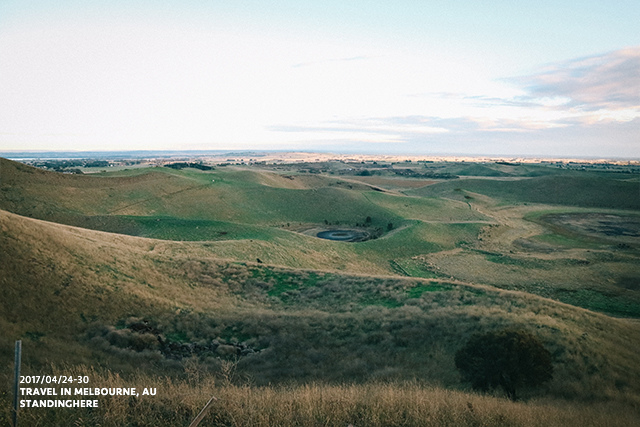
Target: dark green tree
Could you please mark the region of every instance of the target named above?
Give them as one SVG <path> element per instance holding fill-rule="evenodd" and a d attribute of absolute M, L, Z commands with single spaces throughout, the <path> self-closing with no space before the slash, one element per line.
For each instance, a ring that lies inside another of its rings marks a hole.
<path fill-rule="evenodd" d="M 524 387 L 535 387 L 551 379 L 553 372 L 551 356 L 537 337 L 524 331 L 505 330 L 473 335 L 464 347 L 455 354 L 455 363 L 462 376 L 463 380 L 470 382 L 474 389 L 484 391 L 501 387 L 512 400 L 517 400 L 517 389 Z"/>

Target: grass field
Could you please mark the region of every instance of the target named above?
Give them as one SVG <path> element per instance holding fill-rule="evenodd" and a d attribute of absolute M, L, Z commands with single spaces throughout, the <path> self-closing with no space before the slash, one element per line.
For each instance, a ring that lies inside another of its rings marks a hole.
<path fill-rule="evenodd" d="M 162 393 L 162 397 L 107 399 L 101 410 L 81 409 L 60 410 L 43 408 L 36 411 L 24 411 L 20 422 L 32 426 L 63 425 L 90 425 L 113 426 L 136 425 L 141 427 L 163 425 L 188 425 L 212 396 L 217 398 L 201 425 L 232 426 L 336 426 L 359 425 L 386 427 L 391 426 L 473 426 L 478 425 L 541 426 L 604 426 L 625 427 L 637 424 L 637 413 L 622 405 L 595 403 L 584 403 L 565 400 L 537 399 L 526 402 L 511 402 L 495 397 L 442 389 L 418 383 L 384 383 L 337 385 L 316 384 L 261 388 L 234 384 L 227 377 L 216 380 L 194 368 L 189 371 L 189 380 L 178 382 L 154 376 L 139 375 L 126 379 L 116 374 L 81 366 L 71 369 L 56 369 L 52 372 L 73 375 L 87 375 L 109 388 L 144 384 Z M 0 411 L 0 420 L 9 422 L 9 413 Z"/>
<path fill-rule="evenodd" d="M 123 338 L 116 332 L 134 317 L 147 319 L 166 336 L 177 336 L 183 341 L 204 343 L 216 339 L 241 342 L 260 352 L 240 361 L 238 367 L 259 383 L 314 380 L 351 381 L 428 378 L 438 384 L 453 386 L 458 382 L 452 363 L 453 352 L 474 332 L 513 324 L 536 332 L 552 351 L 561 369 L 550 391 L 562 396 L 567 387 L 579 388 L 582 384 L 601 380 L 603 387 L 598 390 L 584 389 L 585 396 L 634 387 L 631 376 L 638 357 L 630 344 L 639 340 L 634 324 L 525 294 L 451 280 L 384 277 L 293 270 L 285 268 L 217 260 L 196 247 L 191 250 L 176 242 L 158 248 L 154 241 L 61 227 L 2 214 L 3 260 L 12 259 L 12 264 L 3 263 L 6 297 L 2 303 L 5 340 L 26 335 L 25 349 L 34 348 L 34 365 L 57 358 L 72 362 L 61 346 L 67 336 L 87 349 L 76 354 L 79 362 L 93 352 L 103 353 L 100 358 L 135 361 L 138 366 L 164 366 L 170 370 L 171 358 L 165 360 L 156 345 L 130 330 Z M 218 362 L 205 351 L 199 359 L 213 370 Z M 23 269 L 24 264 L 45 265 L 40 269 Z M 7 244 L 22 235 L 22 243 Z"/>
<path fill-rule="evenodd" d="M 636 283 L 640 281 L 638 215 L 637 183 L 619 171 L 565 170 L 546 165 L 476 164 L 434 164 L 367 167 L 374 175 L 361 177 L 360 166 L 320 164 L 318 171 L 327 170 L 330 174 L 298 172 L 313 169 L 311 164 L 286 168 L 219 167 L 211 171 L 161 168 L 134 169 L 84 176 L 48 172 L 1 159 L 0 207 L 21 215 L 103 231 L 164 240 L 205 242 L 211 253 L 223 258 L 303 268 L 422 277 L 451 277 L 505 288 L 523 290 L 605 313 L 626 316 L 638 316 Z M 299 231 L 321 226 L 367 228 L 377 239 L 351 245 L 304 236 Z M 396 176 L 393 171 L 423 173 L 427 171 L 483 177 L 479 179 L 430 180 L 428 185 L 398 185 L 404 180 L 410 184 L 418 180 Z M 366 180 L 381 180 L 378 184 L 392 183 L 387 191 L 372 187 Z M 606 226 L 589 232 L 606 215 L 615 219 Z M 571 218 L 570 223 L 547 220 L 561 214 Z"/>
<path fill-rule="evenodd" d="M 115 382 L 156 384 L 163 396 L 153 401 L 109 402 L 98 412 L 73 411 L 77 425 L 133 425 L 133 418 L 145 414 L 137 425 L 185 424 L 214 392 L 222 401 L 209 417 L 213 425 L 571 425 L 630 425 L 640 419 L 640 357 L 636 350 L 640 342 L 640 243 L 637 233 L 638 212 L 633 183 L 612 174 L 507 165 L 438 165 L 438 169 L 485 178 L 443 179 L 423 187 L 397 184 L 392 170 L 378 188 L 355 175 L 313 174 L 253 167 L 219 167 L 212 171 L 149 168 L 83 176 L 53 173 L 0 159 L 0 282 L 4 290 L 0 308 L 0 357 L 9 367 L 15 338 L 23 340 L 25 373 L 90 371 L 96 386 Z M 546 386 L 521 392 L 524 402 L 510 403 L 501 396 L 472 395 L 454 367 L 454 354 L 474 333 L 515 327 L 535 334 L 552 354 L 555 377 Z M 366 228 L 377 238 L 355 243 L 328 241 L 304 234 L 303 230 L 320 226 Z M 30 425 L 59 425 L 59 411 L 28 411 Z M 8 420 L 9 391 L 0 389 L 0 420 Z"/>
<path fill-rule="evenodd" d="M 446 182 L 406 192 L 408 194 L 426 197 L 445 197 L 463 200 L 464 193 L 479 193 L 500 200 L 505 204 L 514 203 L 535 203 L 555 205 L 594 208 L 606 208 L 640 210 L 640 200 L 637 196 L 638 192 L 638 186 L 637 182 L 615 179 L 609 176 L 577 175 L 545 175 L 528 179 L 512 181 L 477 179 L 465 179 L 452 182 Z"/>

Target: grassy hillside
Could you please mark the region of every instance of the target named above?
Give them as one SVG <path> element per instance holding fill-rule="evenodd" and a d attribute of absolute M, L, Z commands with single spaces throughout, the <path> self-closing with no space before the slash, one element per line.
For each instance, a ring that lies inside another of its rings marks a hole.
<path fill-rule="evenodd" d="M 284 177 L 271 173 L 258 174 L 251 171 L 240 171 L 222 168 L 216 171 L 176 170 L 165 168 L 138 169 L 105 176 L 70 175 L 40 170 L 2 159 L 0 163 L 0 203 L 4 209 L 24 215 L 44 219 L 53 219 L 64 214 L 69 217 L 102 215 L 119 216 L 161 216 L 188 219 L 205 219 L 269 225 L 281 224 L 285 222 L 320 222 L 324 221 L 348 223 L 363 222 L 367 216 L 372 216 L 375 225 L 383 225 L 396 218 L 368 201 L 360 192 L 370 187 L 347 184 L 325 178 L 316 179 Z M 280 181 L 284 186 L 294 180 L 299 188 L 277 187 Z"/>
<path fill-rule="evenodd" d="M 260 260 L 295 267 L 342 269 L 365 272 L 394 273 L 392 265 L 396 257 L 409 257 L 437 250 L 454 248 L 458 242 L 472 240 L 488 218 L 458 202 L 442 200 L 411 199 L 372 190 L 370 186 L 328 177 L 304 175 L 286 175 L 242 169 L 219 168 L 215 171 L 181 170 L 163 168 L 137 169 L 99 176 L 77 176 L 44 171 L 0 158 L 0 207 L 20 215 L 103 231 L 169 240 L 208 241 L 225 256 L 248 261 Z M 360 245 L 347 245 L 304 236 L 298 231 L 315 226 L 349 227 L 360 226 L 383 238 Z M 424 225 L 425 221 L 442 223 L 429 232 Z M 457 227 L 458 222 L 477 224 Z"/>
<path fill-rule="evenodd" d="M 473 281 L 512 290 L 521 290 L 616 316 L 640 316 L 640 242 L 634 231 L 637 199 L 633 196 L 637 183 L 617 180 L 616 174 L 568 171 L 538 165 L 468 164 L 424 165 L 428 167 L 480 174 L 479 167 L 511 175 L 538 175 L 547 170 L 550 175 L 511 181 L 468 179 L 449 180 L 429 185 L 413 178 L 349 177 L 223 167 L 210 171 L 190 169 L 146 168 L 89 176 L 68 175 L 44 171 L 0 158 L 0 207 L 18 214 L 103 231 L 167 240 L 202 241 L 210 254 L 243 262 L 261 262 L 299 268 L 333 270 L 356 273 L 387 274 L 427 278 L 455 278 L 464 282 Z M 358 243 L 331 242 L 302 233 L 313 227 L 356 227 L 366 228 L 381 238 Z M 396 190 L 378 191 L 354 178 L 387 179 Z M 566 214 L 572 220 L 544 220 L 555 213 Z M 617 222 L 606 219 L 596 215 L 613 215 Z M 598 221 L 610 222 L 604 229 Z M 405 189 L 396 182 L 407 182 Z"/>
<path fill-rule="evenodd" d="M 481 214 L 466 212 L 456 204 L 449 204 L 445 201 L 420 206 L 400 212 L 388 205 L 401 205 L 397 197 L 381 197 L 381 193 L 373 190 L 370 186 L 326 176 L 286 175 L 242 169 L 220 168 L 214 171 L 182 170 L 178 171 L 166 168 L 137 169 L 103 176 L 70 175 L 41 170 L 0 158 L 0 205 L 3 209 L 26 216 L 50 220 L 63 219 L 70 221 L 77 217 L 107 216 L 166 217 L 189 219 L 227 221 L 267 226 L 281 226 L 287 223 L 326 223 L 352 225 L 365 222 L 366 217 L 371 217 L 370 227 L 387 227 L 389 222 L 400 221 L 413 212 L 428 210 L 431 219 L 445 218 L 452 221 L 485 220 Z"/>
<path fill-rule="evenodd" d="M 436 162 L 423 164 L 424 169 L 416 168 L 415 171 L 447 173 L 459 176 L 498 177 L 530 177 L 553 176 L 583 177 L 588 176 L 592 177 L 596 176 L 607 179 L 628 179 L 632 177 L 628 174 L 629 170 L 623 166 L 605 165 L 566 164 L 540 163 L 482 162 Z"/>
<path fill-rule="evenodd" d="M 127 424 L 187 423 L 212 392 L 222 399 L 209 418 L 225 425 L 309 424 L 310 419 L 331 424 L 350 420 L 375 425 L 453 425 L 478 423 L 515 425 L 579 423 L 588 418 L 595 425 L 623 425 L 638 416 L 634 405 L 640 404 L 640 357 L 636 350 L 640 340 L 637 324 L 604 316 L 535 296 L 456 281 L 338 274 L 222 260 L 211 254 L 204 243 L 165 242 L 104 233 L 33 220 L 0 211 L 0 274 L 4 297 L 0 302 L 1 360 L 11 361 L 13 340 L 23 339 L 23 374 L 86 373 L 94 386 L 156 384 L 160 398 L 135 401 L 102 399 L 107 403 L 100 411 L 74 410 L 63 414 L 90 424 L 118 425 Z M 439 389 L 465 389 L 453 365 L 453 355 L 472 334 L 505 327 L 525 329 L 538 336 L 553 356 L 555 378 L 545 387 L 523 393 L 526 398 L 545 395 L 547 400 L 520 404 Z M 60 423 L 60 410 L 23 411 L 32 426 Z M 1 419 L 7 420 L 10 394 L 3 389 Z M 245 400 L 255 408 L 253 412 L 238 411 Z M 584 407 L 579 401 L 603 402 L 592 408 Z M 561 406 L 550 399 L 571 399 Z M 415 402 L 408 413 L 405 399 Z M 272 384 L 265 389 L 243 384 L 260 385 Z M 362 409 L 355 413 L 348 401 Z M 2 384 L 10 384 L 8 371 Z M 297 386 L 274 387 L 294 382 Z M 290 411 L 288 404 L 301 409 Z"/>
<path fill-rule="evenodd" d="M 514 181 L 507 181 L 476 179 L 464 179 L 451 182 L 444 182 L 414 190 L 407 191 L 407 194 L 425 197 L 447 197 L 462 200 L 464 196 L 463 192 L 477 193 L 501 200 L 506 203 L 535 203 L 593 208 L 611 208 L 640 210 L 640 200 L 637 196 L 638 192 L 638 183 L 606 177 L 589 175 L 585 176 L 568 175 L 544 176 Z"/>
<path fill-rule="evenodd" d="M 348 177 L 278 173 L 255 169 L 220 168 L 210 171 L 149 168 L 92 176 L 66 175 L 44 171 L 0 159 L 0 329 L 0 359 L 9 367 L 15 339 L 23 339 L 23 374 L 90 374 L 93 387 L 156 385 L 159 395 L 156 399 L 104 400 L 100 410 L 24 411 L 26 425 L 60 425 L 72 421 L 79 425 L 187 425 L 212 393 L 221 398 L 207 419 L 215 425 L 531 425 L 632 425 L 640 418 L 640 331 L 637 320 L 607 316 L 640 317 L 640 281 L 637 203 L 628 191 L 637 184 L 575 172 L 509 181 L 464 179 L 428 184 L 419 179 L 384 178 L 389 191 L 371 188 L 377 176 L 359 183 Z M 471 394 L 454 367 L 454 355 L 473 334 L 508 328 L 524 330 L 538 336 L 553 357 L 554 379 L 541 388 L 521 391 L 526 402 L 507 403 L 498 392 L 494 397 Z M 326 241 L 304 233 L 309 227 L 357 227 L 380 232 L 376 239 L 355 243 Z M 498 177 L 535 175 L 542 169 L 507 165 L 465 166 L 466 173 Z M 0 421 L 8 422 L 10 370 L 4 370 L 0 392 Z"/>
<path fill-rule="evenodd" d="M 296 381 L 359 382 L 373 380 L 410 380 L 416 378 L 449 387 L 461 387 L 452 356 L 472 333 L 506 327 L 517 327 L 536 333 L 553 354 L 556 374 L 547 392 L 555 396 L 590 398 L 633 396 L 638 393 L 640 357 L 635 350 L 640 339 L 636 325 L 531 295 L 449 280 L 344 275 L 332 272 L 293 270 L 279 267 L 224 261 L 212 256 L 199 244 L 170 243 L 101 233 L 36 221 L 3 212 L 1 218 L 2 284 L 5 296 L 1 303 L 0 319 L 3 330 L 2 358 L 9 361 L 12 341 L 22 337 L 28 369 L 36 372 L 48 363 L 104 363 L 127 372 L 134 366 L 151 370 L 181 371 L 188 360 L 201 364 L 207 372 L 220 370 L 221 353 L 206 346 L 214 340 L 228 346 L 242 343 L 251 352 L 237 360 L 238 373 L 250 375 L 257 384 Z M 165 341 L 165 347 L 131 326 L 143 318 Z M 199 344 L 203 350 L 182 354 L 182 344 Z"/>

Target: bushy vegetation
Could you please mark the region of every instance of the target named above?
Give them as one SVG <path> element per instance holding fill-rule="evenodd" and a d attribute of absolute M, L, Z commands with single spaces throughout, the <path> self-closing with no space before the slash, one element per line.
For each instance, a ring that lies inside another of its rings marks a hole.
<path fill-rule="evenodd" d="M 204 171 L 209 171 L 214 169 L 213 167 L 201 163 L 189 162 L 176 162 L 172 163 L 168 163 L 163 166 L 174 169 L 179 170 L 186 168 L 191 168 L 198 169 Z"/>
<path fill-rule="evenodd" d="M 551 355 L 537 338 L 531 334 L 523 331 L 509 330 L 473 335 L 468 342 L 455 354 L 455 362 L 465 381 L 470 381 L 474 389 L 485 391 L 501 386 L 512 400 L 517 400 L 517 389 L 524 387 L 534 387 L 551 380 L 553 371 Z"/>

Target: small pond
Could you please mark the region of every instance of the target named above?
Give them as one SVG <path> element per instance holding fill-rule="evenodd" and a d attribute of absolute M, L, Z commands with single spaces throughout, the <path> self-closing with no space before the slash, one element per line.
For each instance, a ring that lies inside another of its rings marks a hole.
<path fill-rule="evenodd" d="M 338 230 L 325 230 L 317 233 L 316 236 L 323 239 L 338 241 L 353 242 L 358 242 L 368 240 L 370 236 L 367 232 L 359 230 L 340 229 Z"/>

